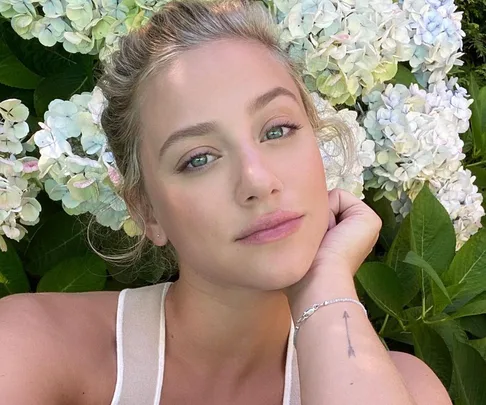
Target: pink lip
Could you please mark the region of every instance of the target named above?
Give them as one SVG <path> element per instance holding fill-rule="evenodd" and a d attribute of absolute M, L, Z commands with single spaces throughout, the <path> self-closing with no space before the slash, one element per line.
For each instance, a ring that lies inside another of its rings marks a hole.
<path fill-rule="evenodd" d="M 248 244 L 257 244 L 275 241 L 282 239 L 297 231 L 302 222 L 303 215 L 288 211 L 276 211 L 276 212 L 262 216 L 243 232 L 236 240 Z"/>

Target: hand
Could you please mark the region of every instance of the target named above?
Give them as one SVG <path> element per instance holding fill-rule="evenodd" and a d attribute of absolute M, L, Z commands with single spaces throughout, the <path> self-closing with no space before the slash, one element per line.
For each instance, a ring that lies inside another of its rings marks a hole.
<path fill-rule="evenodd" d="M 309 289 L 311 285 L 319 289 L 319 284 L 340 283 L 353 285 L 353 277 L 374 246 L 378 238 L 382 223 L 380 218 L 374 211 L 358 198 L 345 190 L 335 189 L 330 192 L 328 197 L 329 213 L 329 225 L 322 240 L 314 260 L 305 276 L 297 283 L 287 289 L 286 293 L 290 299 L 294 299 Z"/>

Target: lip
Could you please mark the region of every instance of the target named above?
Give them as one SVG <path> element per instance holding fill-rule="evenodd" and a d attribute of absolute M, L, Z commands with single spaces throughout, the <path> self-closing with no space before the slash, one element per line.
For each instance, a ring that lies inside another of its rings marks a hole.
<path fill-rule="evenodd" d="M 259 218 L 248 227 L 237 237 L 236 241 L 247 243 L 255 244 L 265 243 L 282 239 L 297 231 L 301 224 L 303 215 L 295 212 L 279 210 L 262 216 Z"/>

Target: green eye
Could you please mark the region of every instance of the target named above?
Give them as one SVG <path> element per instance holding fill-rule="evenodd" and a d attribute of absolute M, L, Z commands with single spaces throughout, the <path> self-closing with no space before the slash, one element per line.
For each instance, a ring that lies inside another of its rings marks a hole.
<path fill-rule="evenodd" d="M 193 158 L 189 161 L 189 164 L 193 167 L 198 167 L 203 166 L 208 163 L 208 155 L 206 154 L 202 155 L 200 155 Z"/>
<path fill-rule="evenodd" d="M 273 140 L 288 137 L 294 134 L 298 130 L 302 129 L 302 125 L 295 124 L 291 122 L 286 122 L 281 124 L 275 125 L 268 130 L 265 135 L 269 140 Z"/>
<path fill-rule="evenodd" d="M 275 139 L 280 137 L 284 135 L 283 132 L 283 127 L 276 127 L 267 132 L 268 139 Z"/>
<path fill-rule="evenodd" d="M 178 170 L 178 172 L 191 171 L 196 171 L 201 170 L 210 163 L 217 158 L 209 151 L 204 151 L 206 152 L 201 152 L 193 155 L 188 158 L 182 165 Z"/>

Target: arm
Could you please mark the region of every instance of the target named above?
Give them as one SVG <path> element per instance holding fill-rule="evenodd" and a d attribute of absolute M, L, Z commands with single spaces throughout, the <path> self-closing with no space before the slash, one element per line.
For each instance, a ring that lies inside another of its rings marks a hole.
<path fill-rule="evenodd" d="M 63 396 L 64 388 L 58 372 L 60 366 L 56 364 L 62 345 L 53 344 L 54 333 L 46 321 L 46 315 L 33 294 L 19 294 L 0 299 L 0 381 L 1 403 L 15 405 L 52 405 L 69 403 L 68 399 Z"/>
<path fill-rule="evenodd" d="M 297 338 L 297 345 L 302 405 L 341 405 L 362 404 L 385 405 L 451 405 L 444 387 L 429 368 L 412 356 L 407 357 L 406 367 L 397 368 L 397 364 L 386 350 L 360 306 L 349 302 L 341 302 L 320 308 L 302 325 Z M 379 217 L 361 201 L 349 193 L 337 189 L 329 192 L 329 226 L 322 240 L 313 263 L 304 277 L 287 291 L 293 319 L 297 320 L 305 310 L 314 304 L 333 298 L 346 297 L 358 299 L 353 280 L 354 275 L 376 242 L 381 225 Z M 441 393 L 431 402 L 432 393 Z M 403 355 L 398 364 L 405 364 Z"/>
<path fill-rule="evenodd" d="M 298 334 L 297 347 L 301 387 L 301 395 L 302 405 L 366 404 L 381 405 L 423 405 L 427 404 L 444 405 L 452 405 L 447 392 L 430 368 L 412 356 L 395 354 L 392 358 L 383 345 L 361 308 L 357 304 L 344 302 L 330 305 L 319 309 L 304 323 Z M 293 318 L 298 319 L 304 310 L 314 303 L 321 302 L 325 299 L 344 297 L 358 299 L 352 278 L 340 274 L 319 282 L 320 287 L 309 291 L 291 305 Z M 343 318 L 345 310 L 349 317 Z"/>

